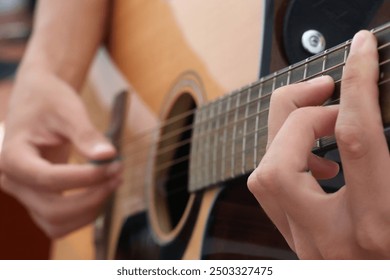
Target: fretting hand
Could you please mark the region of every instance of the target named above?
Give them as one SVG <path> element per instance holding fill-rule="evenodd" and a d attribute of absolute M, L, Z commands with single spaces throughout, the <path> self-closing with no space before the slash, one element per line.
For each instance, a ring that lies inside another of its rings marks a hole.
<path fill-rule="evenodd" d="M 330 77 L 324 77 L 299 84 L 287 86 L 279 89 L 272 95 L 269 122 L 268 150 L 257 168 L 251 175 L 248 181 L 249 188 L 286 239 L 290 247 L 303 259 L 373 259 L 390 257 L 390 189 L 390 165 L 389 152 L 383 130 L 378 99 L 378 62 L 377 43 L 374 36 L 367 31 L 361 31 L 354 37 L 342 80 L 340 106 L 322 107 L 318 106 L 331 96 L 334 86 Z M 334 177 L 338 171 L 337 164 L 315 156 L 311 152 L 315 139 L 331 134 L 335 134 L 343 166 L 346 185 L 334 194 L 326 194 L 315 179 Z"/>

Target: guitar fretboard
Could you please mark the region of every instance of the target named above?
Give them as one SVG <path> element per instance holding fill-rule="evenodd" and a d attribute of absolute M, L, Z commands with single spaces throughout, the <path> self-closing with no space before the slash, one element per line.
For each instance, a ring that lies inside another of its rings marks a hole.
<path fill-rule="evenodd" d="M 196 112 L 192 141 L 190 164 L 190 176 L 189 191 L 195 191 L 246 174 L 254 170 L 265 153 L 267 138 L 267 132 L 268 114 L 271 95 L 276 89 L 283 86 L 308 80 L 323 75 L 330 75 L 336 83 L 336 89 L 334 97 L 327 104 L 334 103 L 338 101 L 340 83 L 345 63 L 348 56 L 351 41 L 348 41 L 324 52 L 265 77 L 254 83 L 199 108 Z M 378 47 L 380 66 L 380 79 L 378 83 L 381 93 L 381 101 L 384 123 L 389 123 L 388 115 L 387 96 L 390 78 L 390 22 L 373 30 L 378 40 Z M 313 151 L 325 149 L 335 145 L 334 137 L 325 137 L 316 141 Z"/>

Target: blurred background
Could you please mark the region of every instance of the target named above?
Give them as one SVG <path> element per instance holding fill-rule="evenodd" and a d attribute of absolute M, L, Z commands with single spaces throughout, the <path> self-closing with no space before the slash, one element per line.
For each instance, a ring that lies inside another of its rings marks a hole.
<path fill-rule="evenodd" d="M 31 32 L 35 1 L 31 0 L 0 0 L 0 121 L 4 120 L 8 100 L 11 93 L 16 70 L 24 52 L 28 38 Z M 25 209 L 14 199 L 0 191 L 0 259 L 48 259 L 50 250 L 50 242 L 46 236 L 35 226 Z"/>

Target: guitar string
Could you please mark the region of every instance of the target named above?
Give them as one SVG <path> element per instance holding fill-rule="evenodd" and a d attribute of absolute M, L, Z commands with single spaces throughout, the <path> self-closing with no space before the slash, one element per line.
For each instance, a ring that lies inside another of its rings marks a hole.
<path fill-rule="evenodd" d="M 238 141 L 244 141 L 245 137 L 246 139 L 248 135 L 259 133 L 263 130 L 267 130 L 267 126 L 263 126 L 265 127 L 258 128 L 258 129 L 245 134 L 242 134 L 242 136 L 234 138 L 226 143 L 223 143 L 227 146 L 228 146 Z M 165 153 L 171 150 L 171 148 L 169 147 L 178 148 L 184 145 L 190 144 L 194 139 L 187 139 L 181 142 L 177 143 L 176 143 L 170 146 L 166 147 L 158 152 L 155 156 L 156 157 Z M 157 169 L 157 171 L 160 171 L 166 168 L 168 168 L 181 162 L 182 162 L 188 158 L 177 158 L 173 161 L 169 162 L 163 162 Z M 329 104 L 335 104 L 340 101 L 338 100 L 340 99 L 336 99 Z M 380 85 L 390 82 L 390 79 L 389 79 L 385 81 L 382 81 Z M 207 152 L 211 149 L 209 147 L 202 152 Z M 328 137 L 324 137 L 320 139 L 326 141 Z M 234 153 L 236 154 L 240 154 L 243 150 L 241 149 L 240 148 L 239 153 Z M 241 119 L 241 120 L 236 123 L 238 123 L 241 121 L 245 121 L 245 119 Z M 135 153 L 128 156 L 134 157 Z M 340 81 L 335 82 L 340 84 Z M 213 131 L 220 130 L 218 129 L 217 129 Z M 247 119 L 251 117 L 246 118 Z M 267 111 L 269 110 L 264 110 Z M 259 135 L 262 136 L 264 135 Z"/>
<path fill-rule="evenodd" d="M 155 189 L 161 193 L 164 193 L 166 197 L 177 194 L 185 192 L 190 192 L 187 185 L 179 185 L 179 187 L 173 188 L 164 188 L 162 182 L 171 181 L 177 179 L 181 177 L 187 176 L 188 180 L 189 169 L 174 173 L 173 175 L 162 172 L 162 171 L 167 170 L 173 166 L 177 164 L 181 163 L 190 159 L 189 155 L 176 159 L 173 161 L 167 162 L 163 165 L 156 166 L 154 171 L 154 175 L 158 180 L 159 184 L 156 184 Z M 196 190 L 199 190 L 207 187 L 210 185 L 214 185 L 230 177 L 225 174 L 220 174 L 222 175 L 212 180 L 207 181 L 207 183 L 197 187 Z M 258 137 L 261 138 L 267 135 L 267 125 L 244 135 L 240 138 L 244 138 L 250 134 L 256 134 L 260 132 L 262 136 Z M 246 172 L 236 172 L 231 174 L 236 177 L 237 176 L 246 174 L 252 170 L 254 170 L 259 162 L 258 162 L 249 169 L 245 169 Z M 237 155 L 241 155 L 242 149 L 234 154 L 231 154 L 231 157 L 235 157 Z M 389 79 L 382 81 L 381 85 L 385 84 L 390 83 L 390 77 Z M 131 195 L 131 189 L 129 189 L 128 192 L 120 193 L 123 195 Z M 340 99 L 336 99 L 328 105 L 339 103 Z M 218 159 L 213 159 L 209 165 L 210 167 Z M 327 136 L 322 138 L 325 142 L 327 138 L 332 138 L 332 136 Z M 242 139 L 238 138 L 233 140 L 229 142 L 232 143 Z M 259 157 L 259 161 L 264 154 L 263 152 Z M 143 158 L 146 164 L 149 159 Z M 265 143 L 263 143 L 263 151 L 265 148 Z M 255 143 L 254 150 L 258 144 Z M 158 173 L 162 173 L 157 176 L 155 175 Z M 230 148 L 233 146 L 226 145 Z M 340 80 L 336 82 L 340 84 Z M 206 150 L 202 151 L 206 154 Z M 257 149 L 257 153 L 258 151 L 261 149 Z M 235 172 L 232 169 L 231 172 Z"/>
<path fill-rule="evenodd" d="M 179 185 L 178 187 L 166 189 L 161 182 L 167 181 L 168 179 L 171 181 L 175 180 L 181 177 L 188 176 L 189 172 L 188 169 L 181 171 L 177 172 L 172 175 L 162 172 L 167 170 L 173 166 L 180 163 L 184 162 L 190 159 L 190 155 L 186 155 L 188 156 L 181 157 L 169 162 L 164 163 L 164 166 L 160 165 L 155 167 L 153 175 L 157 178 L 159 183 L 156 187 L 159 191 L 167 196 L 177 194 L 184 191 L 188 191 L 188 185 Z M 267 136 L 267 125 L 245 135 L 256 133 L 255 134 L 259 133 L 263 136 Z M 225 175 L 221 174 L 221 176 L 215 180 L 212 180 L 212 182 L 208 182 L 210 186 L 230 177 Z M 259 162 L 257 163 L 244 173 L 239 173 L 233 175 L 235 176 L 243 175 L 252 170 L 254 170 Z M 382 81 L 380 85 L 390 83 L 390 78 Z M 329 105 L 338 103 L 340 99 L 336 99 L 329 104 Z M 327 136 L 322 138 L 325 142 L 328 137 L 329 139 L 333 136 Z M 131 158 L 131 161 L 134 162 L 140 163 L 137 159 Z M 149 160 L 146 157 L 142 159 L 145 161 L 144 164 Z M 264 154 L 259 155 L 259 161 L 261 158 Z M 208 186 L 203 186 L 197 189 L 201 189 Z M 265 143 L 263 143 L 263 151 L 265 148 Z M 236 154 L 241 154 L 242 150 L 241 150 Z M 231 143 L 238 140 L 234 139 Z M 123 161 L 127 162 L 126 157 Z M 337 83 L 341 83 L 340 79 Z M 212 161 L 215 162 L 216 158 Z M 159 176 L 156 176 L 160 172 Z M 255 150 L 256 146 L 253 147 Z"/>
<path fill-rule="evenodd" d="M 172 161 L 166 162 L 157 166 L 156 167 L 154 172 L 156 173 L 161 172 L 170 168 L 173 166 L 183 162 L 190 159 L 189 155 L 183 157 L 177 158 L 176 159 Z M 265 130 L 269 127 L 265 126 L 246 134 L 239 138 L 236 138 L 229 142 L 229 143 L 233 143 L 237 141 L 238 140 L 242 141 L 242 139 L 251 134 L 254 134 L 261 133 L 262 136 L 266 135 L 267 131 Z M 176 174 L 176 175 L 181 176 L 185 174 L 187 174 L 188 170 L 184 172 Z M 386 79 L 388 80 L 383 81 L 382 85 L 390 82 L 390 79 Z M 340 99 L 336 99 L 330 104 L 335 104 L 340 101 L 338 100 Z M 320 139 L 326 140 L 331 138 L 331 136 L 327 136 L 329 137 L 324 137 Z M 242 151 L 241 149 L 237 154 L 241 155 Z M 214 162 L 217 160 L 215 159 L 212 161 Z M 254 166 L 253 166 L 252 170 L 256 167 Z M 340 83 L 340 80 L 336 82 Z M 265 147 L 265 143 L 263 143 L 264 145 L 264 149 Z M 208 150 L 203 151 L 206 153 L 207 151 Z M 175 177 L 170 177 L 171 179 Z M 131 160 L 134 161 L 134 158 Z M 222 179 L 224 178 L 220 178 L 220 180 Z M 234 156 L 233 153 L 232 156 Z"/>
<path fill-rule="evenodd" d="M 194 140 L 186 139 L 182 141 L 174 143 L 169 146 L 161 148 L 157 156 L 170 151 L 174 149 L 180 148 L 182 146 L 189 144 L 196 139 L 205 138 L 203 137 L 208 136 L 211 134 L 218 134 L 218 132 L 229 127 L 246 121 L 250 119 L 255 118 L 269 111 L 269 108 L 265 108 L 265 109 L 239 119 L 234 122 L 224 125 L 218 127 L 218 128 L 206 131 L 203 134 L 201 133 L 195 137 L 191 138 Z M 172 133 L 168 133 L 171 135 L 168 137 L 164 137 L 165 135 L 155 144 L 159 144 L 168 139 L 190 130 L 195 126 L 193 125 L 188 125 L 177 130 Z M 127 154 L 134 148 L 128 145 L 123 151 Z M 390 59 L 389 59 L 381 63 L 382 66 L 386 64 L 390 63 Z M 142 152 L 139 148 L 135 152 L 130 154 L 132 156 L 137 153 Z M 377 85 L 381 86 L 380 85 L 388 81 L 382 81 Z M 126 145 L 136 142 L 137 141 L 127 142 Z M 341 80 L 335 82 L 335 84 L 340 83 Z M 339 99 L 332 101 L 335 102 L 339 101 Z M 341 64 L 340 67 L 344 67 Z M 195 124 L 199 126 L 199 123 Z"/>
<path fill-rule="evenodd" d="M 186 112 L 183 114 L 174 118 L 178 119 L 182 119 L 187 117 L 194 114 L 194 113 L 197 109 L 195 108 L 194 110 Z M 188 170 L 185 171 L 176 173 L 175 174 L 175 175 L 169 177 L 170 180 L 177 178 L 177 177 L 186 176 L 188 175 Z M 170 189 L 169 188 L 168 193 L 166 189 L 162 190 L 168 194 L 166 195 L 170 195 L 174 193 L 182 191 L 182 189 L 178 189 L 174 188 L 176 189 Z M 258 84 L 263 83 L 267 80 L 276 79 L 274 78 L 278 76 L 275 73 L 275 75 L 271 77 L 271 75 L 268 79 L 260 80 L 259 79 Z M 159 128 L 153 128 L 152 133 L 156 132 L 156 130 L 159 130 L 165 126 L 169 125 L 169 123 L 165 123 Z M 385 84 L 390 82 L 390 79 L 388 79 L 381 82 L 379 85 Z M 384 48 L 388 46 L 390 44 L 388 43 L 378 47 L 378 52 L 380 47 Z M 251 132 L 246 134 L 246 135 L 256 133 L 258 133 L 259 128 L 257 131 L 251 131 Z M 145 136 L 152 134 L 147 132 L 146 131 L 145 135 L 141 135 L 140 139 L 141 138 Z M 336 103 L 340 100 L 338 98 L 331 103 Z M 191 139 L 187 139 L 187 143 L 191 143 Z M 181 159 L 175 159 L 176 164 Z M 176 120 L 167 120 L 173 122 L 178 121 Z M 346 41 L 348 42 L 344 45 L 350 44 L 350 41 Z M 192 129 L 191 125 L 186 129 Z M 384 62 L 386 64 L 390 61 L 388 60 Z M 324 71 L 328 72 L 331 70 L 327 69 Z M 264 127 L 260 129 L 268 128 L 267 127 L 267 126 Z M 328 53 L 323 55 L 329 55 L 329 51 Z M 313 77 L 309 77 L 306 79 L 310 79 Z M 271 93 L 266 96 L 268 96 L 273 93 L 271 91 Z M 158 179 L 166 179 L 161 177 Z M 341 82 L 336 80 L 335 85 L 337 82 Z M 248 86 L 253 88 L 253 85 Z M 248 104 L 243 104 L 244 107 Z M 169 169 L 170 166 L 165 167 Z M 237 139 L 236 139 L 232 141 L 237 141 Z M 309 62 L 314 61 L 313 59 Z M 136 140 L 137 139 L 133 139 L 133 141 Z M 320 75 L 322 74 L 318 74 L 316 75 Z M 253 116 L 249 116 L 249 118 L 251 117 Z M 189 158 L 185 159 L 188 160 Z M 260 97 L 263 98 L 263 96 Z M 238 121 L 239 122 L 243 120 Z M 245 137 L 245 135 L 242 136 Z M 187 187 L 184 188 L 187 189 Z"/>
<path fill-rule="evenodd" d="M 228 117 L 229 113 L 233 113 L 254 103 L 258 101 L 264 100 L 265 98 L 269 98 L 273 92 L 270 93 L 255 99 L 250 100 L 249 102 L 243 103 L 239 106 L 212 117 L 211 119 L 207 119 L 196 123 L 197 127 L 198 126 L 204 123 L 208 123 L 212 120 L 216 120 L 217 117 Z M 185 132 L 190 130 L 194 127 L 193 123 L 173 131 L 169 132 L 165 134 L 159 139 L 159 143 Z M 124 139 L 124 143 L 128 145 L 135 142 L 140 141 L 145 137 L 154 134 L 159 131 L 162 127 L 166 127 L 168 125 L 164 124 L 159 128 L 155 128 L 150 131 L 144 135 L 131 139 L 131 138 Z M 296 82 L 296 83 L 308 80 L 326 73 L 330 71 L 339 70 L 345 65 L 345 62 L 336 65 L 330 69 L 326 69 L 311 76 Z M 387 60 L 380 63 L 380 67 L 390 62 Z M 185 114 L 188 118 L 195 110 L 191 110 L 191 114 L 187 112 Z M 390 46 L 390 43 L 386 44 L 381 47 L 386 47 Z M 257 112 L 260 114 L 263 112 Z M 171 120 L 171 124 L 173 123 Z M 228 126 L 232 124 L 230 123 Z"/>
<path fill-rule="evenodd" d="M 346 42 L 328 50 L 318 55 L 305 60 L 286 68 L 276 72 L 268 76 L 264 77 L 248 86 L 242 88 L 242 89 L 231 92 L 228 96 L 223 96 L 218 100 L 220 100 L 229 96 L 233 96 L 234 94 L 238 94 L 257 86 L 261 86 L 266 83 L 271 81 L 298 68 L 320 59 L 324 59 L 337 51 L 341 50 L 345 50 L 349 48 L 351 40 L 346 41 Z M 176 122 L 182 121 L 192 115 L 200 109 L 216 103 L 218 99 L 201 106 L 200 108 L 195 108 L 173 117 L 169 119 L 164 121 L 164 123 L 157 127 L 151 129 L 139 134 L 134 137 L 130 137 L 124 138 L 124 141 L 130 140 L 129 142 L 141 141 L 143 137 L 148 136 Z M 313 75 L 297 81 L 293 83 L 302 82 L 313 78 L 334 70 L 340 66 L 344 66 L 345 61 L 340 63 Z M 260 97 L 261 98 L 254 99 L 249 102 L 250 103 L 264 99 L 269 97 L 272 91 Z M 390 28 L 390 23 L 383 28 L 376 30 L 371 31 L 375 34 L 386 30 Z M 383 49 L 388 47 L 390 43 L 388 42 L 379 46 L 378 47 L 378 52 Z M 241 106 L 247 105 L 246 102 L 245 104 L 241 104 Z M 229 113 L 227 110 L 223 114 Z M 191 125 L 186 128 L 191 129 Z M 237 108 L 232 108 L 233 111 Z M 180 134 L 181 132 L 176 133 Z"/>

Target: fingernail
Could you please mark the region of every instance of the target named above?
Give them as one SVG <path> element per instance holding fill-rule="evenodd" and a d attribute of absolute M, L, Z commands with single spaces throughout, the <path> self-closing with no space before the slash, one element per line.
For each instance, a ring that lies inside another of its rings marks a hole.
<path fill-rule="evenodd" d="M 119 162 L 117 161 L 112 163 L 107 167 L 106 171 L 106 175 L 108 176 L 112 176 L 116 174 L 121 170 L 122 166 L 123 165 Z"/>
<path fill-rule="evenodd" d="M 309 84 L 323 84 L 328 83 L 332 81 L 333 83 L 333 79 L 330 76 L 326 75 L 324 76 L 322 76 L 311 79 L 306 82 Z"/>
<path fill-rule="evenodd" d="M 107 143 L 98 143 L 93 146 L 93 152 L 96 154 L 98 154 L 112 152 L 113 148 L 111 144 Z"/>
<path fill-rule="evenodd" d="M 358 49 L 362 47 L 366 39 L 366 33 L 364 32 L 359 32 L 353 37 L 351 45 L 351 53 L 356 51 Z"/>

